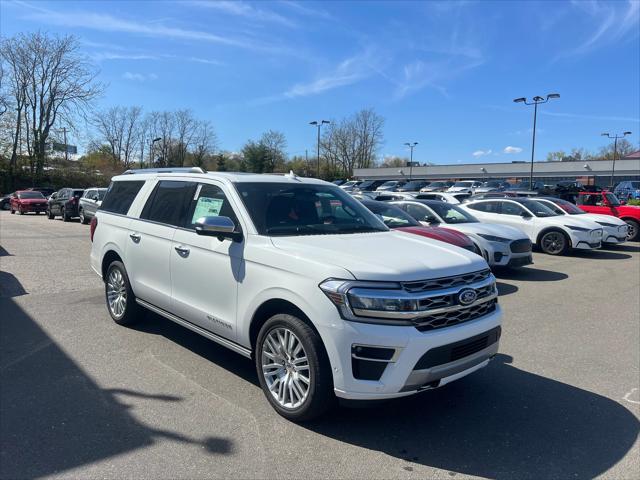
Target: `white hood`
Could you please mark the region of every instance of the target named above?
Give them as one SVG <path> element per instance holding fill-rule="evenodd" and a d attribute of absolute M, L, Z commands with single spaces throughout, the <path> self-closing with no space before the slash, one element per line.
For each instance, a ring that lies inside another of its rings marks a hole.
<path fill-rule="evenodd" d="M 571 215 L 572 218 L 582 218 L 590 220 L 596 222 L 602 222 L 616 225 L 617 226 L 621 226 L 626 225 L 626 222 L 614 216 L 610 215 L 599 214 L 589 213 L 585 213 L 587 214 Z"/>
<path fill-rule="evenodd" d="M 525 239 L 529 238 L 527 234 L 519 228 L 503 225 L 488 223 L 476 223 L 444 224 L 439 225 L 469 234 L 482 234 L 495 236 L 510 239 L 510 240 Z"/>
<path fill-rule="evenodd" d="M 360 280 L 399 281 L 410 281 L 459 275 L 488 268 L 486 262 L 479 256 L 460 248 L 445 243 L 407 233 L 390 231 L 371 233 L 335 235 L 317 235 L 290 237 L 271 237 L 275 247 L 295 256 L 310 256 L 316 261 L 341 267 L 351 272 L 355 278 Z"/>

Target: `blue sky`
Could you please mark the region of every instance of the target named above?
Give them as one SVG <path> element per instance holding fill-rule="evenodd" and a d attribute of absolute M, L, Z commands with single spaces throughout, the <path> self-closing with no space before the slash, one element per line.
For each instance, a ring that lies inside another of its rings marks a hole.
<path fill-rule="evenodd" d="M 198 117 L 211 120 L 217 131 L 221 149 L 238 151 L 245 141 L 273 128 L 286 134 L 290 155 L 314 154 L 315 131 L 307 122 L 317 119 L 336 119 L 371 106 L 386 119 L 383 155 L 407 155 L 403 142 L 417 141 L 414 160 L 441 163 L 496 162 L 529 159 L 533 108 L 513 103 L 513 98 L 559 92 L 562 97 L 539 108 L 536 159 L 544 159 L 548 151 L 578 147 L 594 149 L 606 143 L 599 133 L 633 131 L 630 141 L 637 145 L 640 131 L 640 1 L 515 2 L 498 1 L 430 2 L 320 2 L 102 1 L 62 2 L 1 0 L 0 25 L 2 36 L 37 30 L 78 35 L 87 54 L 100 66 L 100 79 L 109 85 L 100 106 L 141 104 L 146 111 L 191 108 Z"/>

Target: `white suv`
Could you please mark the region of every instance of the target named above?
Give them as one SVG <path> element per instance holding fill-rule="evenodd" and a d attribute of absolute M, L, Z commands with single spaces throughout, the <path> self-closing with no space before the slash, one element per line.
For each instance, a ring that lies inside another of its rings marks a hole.
<path fill-rule="evenodd" d="M 378 218 L 339 187 L 319 180 L 274 175 L 149 171 L 142 170 L 115 177 L 92 223 L 91 267 L 104 279 L 108 312 L 118 324 L 129 324 L 139 318 L 140 305 L 254 360 L 261 385 L 268 400 L 281 415 L 293 420 L 306 420 L 321 414 L 337 397 L 359 400 L 388 399 L 438 387 L 485 366 L 497 352 L 502 322 L 495 281 L 484 259 L 472 253 L 434 240 L 389 230 Z"/>

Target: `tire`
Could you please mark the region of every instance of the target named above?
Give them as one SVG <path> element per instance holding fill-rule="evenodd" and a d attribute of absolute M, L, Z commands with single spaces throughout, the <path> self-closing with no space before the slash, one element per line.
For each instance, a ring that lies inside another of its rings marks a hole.
<path fill-rule="evenodd" d="M 67 222 L 71 219 L 67 216 L 66 209 L 64 208 L 61 209 L 61 214 L 63 222 Z"/>
<path fill-rule="evenodd" d="M 51 211 L 50 208 L 47 208 L 46 214 L 48 219 L 53 220 L 55 217 Z"/>
<path fill-rule="evenodd" d="M 629 241 L 636 241 L 640 240 L 640 222 L 632 219 L 624 219 L 628 226 L 628 232 L 626 240 Z"/>
<path fill-rule="evenodd" d="M 24 215 L 24 213 L 21 207 L 18 207 L 18 214 L 20 215 Z"/>
<path fill-rule="evenodd" d="M 567 253 L 570 247 L 570 241 L 566 234 L 559 230 L 551 230 L 546 232 L 540 237 L 539 244 L 541 251 L 550 255 L 563 255 Z"/>
<path fill-rule="evenodd" d="M 84 209 L 80 208 L 78 212 L 80 221 L 83 224 L 87 224 L 89 223 L 89 219 L 86 218 L 84 214 Z"/>
<path fill-rule="evenodd" d="M 11 210 L 11 214 L 15 214 L 15 211 L 12 207 Z"/>
<path fill-rule="evenodd" d="M 108 312 L 116 324 L 123 325 L 130 325 L 136 322 L 139 318 L 140 308 L 136 302 L 125 268 L 122 262 L 118 261 L 113 261 L 107 269 L 107 273 L 105 277 L 105 298 Z"/>
<path fill-rule="evenodd" d="M 286 419 L 297 422 L 310 420 L 323 414 L 334 402 L 332 375 L 330 364 L 320 337 L 308 324 L 293 315 L 285 314 L 277 314 L 267 320 L 260 330 L 256 341 L 255 364 L 260 384 L 267 399 L 274 409 Z M 285 338 L 284 345 L 293 345 L 288 351 L 282 347 Z M 265 374 L 264 364 L 271 366 Z M 278 388 L 279 384 L 290 388 Z"/>
<path fill-rule="evenodd" d="M 42 212 L 39 211 L 36 211 L 35 214 L 38 215 Z"/>

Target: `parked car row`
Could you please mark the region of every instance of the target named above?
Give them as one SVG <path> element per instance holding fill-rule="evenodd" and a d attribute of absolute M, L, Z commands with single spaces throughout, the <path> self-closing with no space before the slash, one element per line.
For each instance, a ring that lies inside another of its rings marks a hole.
<path fill-rule="evenodd" d="M 45 213 L 50 220 L 56 217 L 62 217 L 63 221 L 68 221 L 74 218 L 79 218 L 82 223 L 88 224 L 99 207 L 107 189 L 103 188 L 78 189 L 70 188 L 63 188 L 57 191 L 49 189 L 32 188 L 27 190 L 19 190 L 3 198 L 0 208 L 11 210 L 11 214 Z M 43 194 L 50 192 L 48 197 Z"/>

